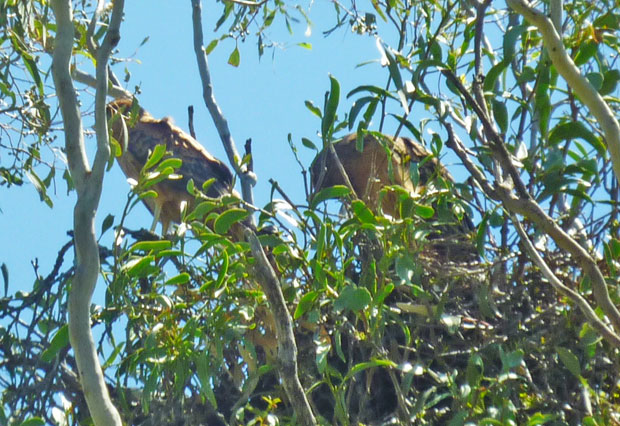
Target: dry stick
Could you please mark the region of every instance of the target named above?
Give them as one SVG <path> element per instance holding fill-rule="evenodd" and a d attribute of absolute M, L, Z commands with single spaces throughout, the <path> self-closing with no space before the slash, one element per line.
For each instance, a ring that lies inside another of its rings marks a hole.
<path fill-rule="evenodd" d="M 530 200 L 521 200 L 512 196 L 506 187 L 492 187 L 481 171 L 474 165 L 466 151 L 464 145 L 454 133 L 450 123 L 444 123 L 448 131 L 449 137 L 447 144 L 459 157 L 468 171 L 474 178 L 489 197 L 503 203 L 505 208 L 511 213 L 511 218 L 521 236 L 524 240 L 528 237 L 520 232 L 521 226 L 514 216 L 515 212 L 528 218 L 540 227 L 541 219 L 546 222 L 548 227 L 558 228 L 563 232 L 550 217 L 545 218 L 540 216 L 540 212 L 537 212 L 537 204 Z M 528 251 L 553 286 L 572 300 L 582 311 L 590 325 L 595 329 L 610 343 L 616 347 L 620 347 L 620 337 L 611 329 L 600 320 L 586 300 L 578 293 L 563 285 L 536 252 L 532 254 L 528 247 Z M 544 231 L 550 234 L 545 227 L 541 226 Z M 531 244 L 528 238 L 524 243 Z"/>
<path fill-rule="evenodd" d="M 213 88 L 206 54 L 203 47 L 203 39 L 201 9 L 201 0 L 191 0 L 192 8 L 192 20 L 194 36 L 194 50 L 196 57 L 200 76 L 203 88 L 203 98 L 206 106 L 213 120 L 226 152 L 230 163 L 241 180 L 242 194 L 244 200 L 251 205 L 254 205 L 252 187 L 256 182 L 256 177 L 254 174 L 242 169 L 240 162 L 241 160 L 229 129 L 227 121 L 216 102 L 213 92 Z M 253 215 L 250 218 L 253 224 Z"/>
<path fill-rule="evenodd" d="M 565 79 L 568 86 L 573 90 L 594 116 L 602 129 L 609 150 L 616 179 L 620 181 L 620 126 L 613 112 L 603 98 L 581 73 L 566 51 L 562 41 L 551 20 L 543 13 L 533 8 L 525 0 L 506 0 L 507 4 L 529 22 L 537 27 L 541 34 L 549 56 L 558 73 Z"/>
<path fill-rule="evenodd" d="M 109 28 L 102 45 L 97 51 L 96 119 L 97 149 L 91 170 L 85 150 L 83 130 L 76 94 L 69 68 L 74 38 L 74 30 L 70 0 L 53 0 L 52 5 L 57 25 L 57 36 L 55 42 L 52 71 L 65 129 L 65 144 L 70 171 L 75 185 L 78 197 L 74 211 L 74 231 L 76 266 L 68 303 L 69 319 L 69 337 L 74 352 L 80 380 L 93 422 L 97 426 L 121 425 L 121 418 L 110 398 L 98 358 L 91 330 L 90 305 L 92 296 L 99 274 L 99 252 L 94 227 L 94 219 L 101 193 L 103 178 L 110 152 L 107 137 L 107 126 L 105 114 L 105 102 L 108 82 L 107 65 L 111 50 L 117 44 L 120 37 L 119 30 L 124 4 L 123 0 L 115 0 Z"/>
<path fill-rule="evenodd" d="M 280 374 L 284 387 L 297 416 L 299 424 L 310 426 L 317 424 L 298 376 L 297 355 L 297 350 L 291 317 L 289 312 L 277 277 L 266 256 L 261 244 L 253 231 L 246 227 L 245 236 L 249 243 L 253 256 L 256 260 L 256 271 L 263 289 L 273 312 L 276 323 L 276 327 L 278 350 L 278 358 Z"/>

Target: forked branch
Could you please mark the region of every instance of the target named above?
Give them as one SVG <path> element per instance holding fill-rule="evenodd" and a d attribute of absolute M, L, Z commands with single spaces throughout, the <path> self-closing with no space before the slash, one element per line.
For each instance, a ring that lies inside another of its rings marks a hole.
<path fill-rule="evenodd" d="M 71 0 L 52 0 L 52 7 L 56 18 L 57 30 L 53 56 L 52 72 L 63 120 L 65 133 L 65 144 L 70 170 L 78 196 L 74 212 L 74 232 L 76 267 L 68 302 L 69 320 L 69 337 L 74 352 L 80 380 L 94 425 L 121 425 L 121 419 L 109 396 L 91 331 L 90 307 L 92 295 L 99 275 L 99 253 L 94 224 L 95 216 L 101 193 L 103 178 L 110 151 L 108 143 L 105 113 L 105 100 L 107 92 L 107 65 L 111 50 L 118 43 L 124 0 L 115 0 L 108 31 L 101 46 L 97 51 L 97 72 L 96 115 L 97 149 L 91 170 L 85 148 L 82 123 L 76 93 L 70 71 L 74 33 Z"/>

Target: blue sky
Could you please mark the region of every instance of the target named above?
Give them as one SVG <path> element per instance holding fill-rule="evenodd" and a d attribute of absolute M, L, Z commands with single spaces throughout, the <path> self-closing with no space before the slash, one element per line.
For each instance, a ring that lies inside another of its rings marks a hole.
<path fill-rule="evenodd" d="M 269 201 L 270 186 L 267 179 L 274 178 L 294 201 L 304 203 L 303 177 L 287 144 L 287 134 L 291 132 L 305 166 L 312 161 L 312 152 L 301 145 L 301 137 L 307 137 L 319 143 L 316 133 L 320 127 L 320 121 L 305 108 L 304 101 L 309 100 L 322 107 L 324 93 L 329 87 L 329 73 L 341 82 L 341 116 L 349 110 L 352 100 L 345 99 L 346 93 L 360 84 L 385 85 L 385 74 L 378 63 L 357 67 L 360 63 L 380 59 L 374 38 L 358 36 L 342 29 L 325 39 L 321 33 L 335 23 L 331 2 L 320 0 L 313 4 L 309 15 L 314 24 L 311 36 L 307 38 L 305 22 L 296 26 L 292 37 L 286 30 L 283 22 L 276 19 L 270 31 L 270 36 L 284 46 L 273 51 L 266 50 L 259 62 L 255 39 L 249 36 L 245 44 L 239 44 L 241 62 L 238 68 L 227 65 L 227 59 L 235 44 L 231 39 L 223 42 L 208 56 L 216 98 L 227 119 L 238 149 L 242 151 L 245 140 L 252 137 L 255 169 L 259 179 L 255 192 L 256 205 L 262 206 Z M 187 105 L 194 105 L 196 137 L 212 154 L 226 161 L 224 152 L 212 122 L 204 106 L 192 43 L 190 1 L 150 0 L 126 1 L 126 16 L 122 26 L 118 57 L 129 57 L 130 61 L 113 68 L 121 79 L 124 66 L 132 73 L 127 88 L 131 90 L 137 84 L 141 87 L 140 103 L 155 117 L 171 116 L 180 127 L 187 130 Z M 3 190 L 0 202 L 0 234 L 10 250 L 0 253 L 0 263 L 6 263 L 9 269 L 11 290 L 31 290 L 34 277 L 31 261 L 37 257 L 42 276 L 49 273 L 57 252 L 68 239 L 66 232 L 72 228 L 72 212 L 75 194 L 67 196 L 63 181 L 59 177 L 55 191 L 51 191 L 54 209 L 46 207 L 30 184 Z M 105 177 L 104 189 L 97 217 L 99 231 L 101 221 L 109 214 L 115 215 L 117 224 L 130 187 L 116 164 Z M 221 5 L 203 1 L 205 45 L 213 38 L 214 23 L 219 16 Z M 145 207 L 139 205 L 126 223 L 131 228 L 149 227 L 153 220 Z M 312 51 L 296 46 L 300 42 L 312 43 Z M 78 66 L 89 72 L 87 62 Z M 141 41 L 148 36 L 150 40 L 141 47 Z M 94 139 L 86 142 L 93 146 Z"/>

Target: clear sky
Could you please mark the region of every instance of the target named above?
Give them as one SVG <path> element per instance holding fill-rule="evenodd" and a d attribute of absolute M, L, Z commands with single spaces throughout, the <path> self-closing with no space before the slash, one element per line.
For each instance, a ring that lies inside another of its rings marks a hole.
<path fill-rule="evenodd" d="M 249 36 L 245 44 L 240 43 L 241 61 L 238 69 L 228 65 L 227 60 L 235 42 L 229 39 L 221 44 L 208 56 L 216 98 L 227 119 L 239 151 L 243 152 L 243 144 L 247 138 L 252 138 L 255 170 L 259 179 L 255 192 L 256 205 L 262 206 L 269 201 L 269 178 L 275 179 L 295 202 L 304 202 L 303 182 L 300 171 L 288 147 L 287 134 L 291 132 L 305 166 L 310 165 L 313 153 L 301 145 L 301 136 L 321 142 L 315 135 L 320 128 L 320 121 L 305 108 L 304 101 L 311 100 L 322 107 L 324 92 L 329 89 L 329 73 L 341 82 L 341 115 L 348 111 L 353 100 L 344 98 L 350 90 L 362 83 L 384 86 L 386 75 L 377 63 L 357 68 L 359 63 L 380 59 L 374 38 L 357 36 L 343 29 L 324 39 L 322 32 L 332 27 L 334 22 L 333 6 L 327 0 L 319 0 L 312 5 L 310 17 L 314 24 L 311 36 L 306 36 L 305 22 L 295 26 L 291 37 L 286 30 L 283 21 L 276 19 L 270 31 L 272 38 L 284 46 L 273 51 L 267 50 L 259 62 L 255 39 Z M 171 116 L 180 127 L 187 131 L 187 105 L 194 105 L 196 137 L 211 153 L 227 162 L 221 143 L 204 105 L 192 42 L 190 0 L 135 0 L 126 2 L 126 16 L 122 26 L 118 57 L 127 57 L 131 60 L 114 68 L 115 73 L 122 79 L 124 66 L 132 73 L 127 88 L 131 91 L 136 84 L 141 87 L 140 103 L 155 117 Z M 66 232 L 72 228 L 72 211 L 76 194 L 67 197 L 64 182 L 58 177 L 55 191 L 49 191 L 55 205 L 52 210 L 42 203 L 31 184 L 2 190 L 0 201 L 0 231 L 6 250 L 0 253 L 0 263 L 7 263 L 10 276 L 10 291 L 31 289 L 34 278 L 31 261 L 38 257 L 42 276 L 49 273 L 57 252 L 68 239 Z M 116 164 L 104 179 L 104 191 L 97 216 L 99 232 L 101 221 L 109 214 L 115 215 L 117 224 L 130 187 Z M 215 37 L 212 31 L 222 5 L 203 1 L 205 44 Z M 149 227 L 152 219 L 145 207 L 139 205 L 126 223 L 131 228 Z M 295 45 L 301 42 L 312 43 L 312 51 Z M 140 48 L 140 42 L 148 36 L 148 42 Z M 81 63 L 85 70 L 89 71 L 87 63 Z"/>

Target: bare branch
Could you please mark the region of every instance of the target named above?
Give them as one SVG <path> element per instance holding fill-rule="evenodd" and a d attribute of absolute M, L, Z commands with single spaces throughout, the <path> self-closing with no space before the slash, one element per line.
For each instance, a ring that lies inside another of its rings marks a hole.
<path fill-rule="evenodd" d="M 203 98 L 206 106 L 213 120 L 221 139 L 227 154 L 230 163 L 240 178 L 243 198 L 246 202 L 252 205 L 254 204 L 252 188 L 256 181 L 256 176 L 247 170 L 242 169 L 241 164 L 241 159 L 237 150 L 226 119 L 223 114 L 216 101 L 213 92 L 213 88 L 206 54 L 203 47 L 203 39 L 201 9 L 201 0 L 191 0 L 192 6 L 192 20 L 194 35 L 194 49 L 196 57 L 203 89 Z"/>
<path fill-rule="evenodd" d="M 76 186 L 78 197 L 74 211 L 74 231 L 76 266 L 68 303 L 70 341 L 74 351 L 80 380 L 94 425 L 122 425 L 121 418 L 111 401 L 98 358 L 91 330 L 90 303 L 99 273 L 99 251 L 94 229 L 94 218 L 100 198 L 105 165 L 109 157 L 105 111 L 105 103 L 107 91 L 107 62 L 112 48 L 118 41 L 118 33 L 124 4 L 123 0 L 115 0 L 111 23 L 102 46 L 97 53 L 97 84 L 96 109 L 97 151 L 91 172 L 85 149 L 82 124 L 75 90 L 69 68 L 72 51 L 74 32 L 70 0 L 53 0 L 52 5 L 58 29 L 54 51 L 52 71 L 65 127 L 65 145 L 68 156 L 70 171 Z"/>
<path fill-rule="evenodd" d="M 275 318 L 278 348 L 278 359 L 280 366 L 280 374 L 284 387 L 297 416 L 299 424 L 309 426 L 317 424 L 298 376 L 297 355 L 297 348 L 293 331 L 292 319 L 287 307 L 278 279 L 266 256 L 261 244 L 253 231 L 246 227 L 245 236 L 249 243 L 252 254 L 257 263 L 256 268 L 260 283 L 267 297 Z"/>
<path fill-rule="evenodd" d="M 598 122 L 604 134 L 610 154 L 616 179 L 620 180 L 620 125 L 616 119 L 613 112 L 601 96 L 581 73 L 565 49 L 562 41 L 551 20 L 544 14 L 533 8 L 524 0 L 507 0 L 507 4 L 529 22 L 537 27 L 541 34 L 551 60 L 556 69 L 574 91 L 582 102 L 587 106 Z"/>
<path fill-rule="evenodd" d="M 76 68 L 73 68 L 71 74 L 71 75 L 74 80 L 93 88 L 97 88 L 97 82 L 96 78 L 91 75 Z M 126 90 L 119 86 L 112 84 L 108 85 L 108 95 L 110 95 L 116 99 L 125 98 L 131 98 L 133 97 L 132 93 Z"/>

